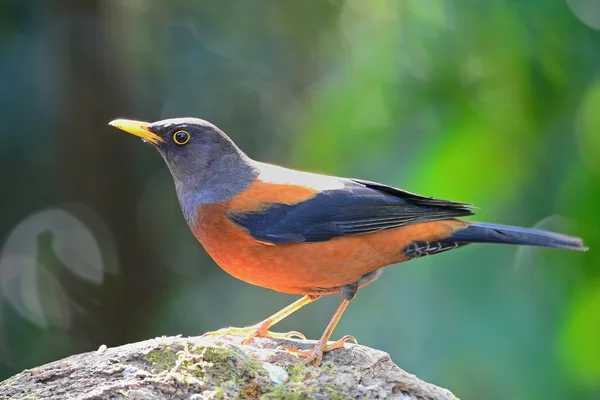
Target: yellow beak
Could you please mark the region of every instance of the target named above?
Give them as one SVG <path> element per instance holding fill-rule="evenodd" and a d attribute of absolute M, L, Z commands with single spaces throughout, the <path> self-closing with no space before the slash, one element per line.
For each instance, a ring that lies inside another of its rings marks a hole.
<path fill-rule="evenodd" d="M 158 144 L 160 142 L 165 142 L 162 138 L 150 131 L 148 127 L 149 123 L 138 121 L 121 119 L 117 119 L 110 122 L 109 121 L 109 125 L 113 126 L 129 133 L 137 136 L 154 144 Z"/>

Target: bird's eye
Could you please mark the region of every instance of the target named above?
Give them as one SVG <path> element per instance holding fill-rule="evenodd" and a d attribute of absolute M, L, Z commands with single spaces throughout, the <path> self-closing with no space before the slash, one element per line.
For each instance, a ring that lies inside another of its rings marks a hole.
<path fill-rule="evenodd" d="M 189 133 L 185 131 L 181 130 L 174 133 L 173 138 L 174 142 L 179 145 L 183 145 L 187 143 L 189 141 L 190 137 Z"/>

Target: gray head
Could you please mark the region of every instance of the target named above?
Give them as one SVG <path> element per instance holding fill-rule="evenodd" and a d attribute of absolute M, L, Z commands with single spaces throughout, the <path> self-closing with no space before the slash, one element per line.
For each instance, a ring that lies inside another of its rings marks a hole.
<path fill-rule="evenodd" d="M 252 165 L 252 161 L 242 152 L 224 132 L 214 125 L 204 120 L 192 118 L 175 118 L 150 123 L 128 120 L 114 120 L 109 124 L 129 133 L 133 134 L 152 144 L 163 157 L 174 179 L 179 199 L 186 219 L 193 216 L 188 213 L 194 213 L 197 206 L 204 204 L 229 200 L 249 185 L 257 173 Z"/>

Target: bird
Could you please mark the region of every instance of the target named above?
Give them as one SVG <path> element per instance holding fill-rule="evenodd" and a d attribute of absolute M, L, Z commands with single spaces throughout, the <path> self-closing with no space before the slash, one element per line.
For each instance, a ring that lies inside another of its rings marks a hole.
<path fill-rule="evenodd" d="M 193 234 L 211 257 L 225 272 L 245 282 L 279 292 L 303 296 L 298 300 L 257 324 L 242 328 L 231 327 L 209 332 L 205 336 L 241 335 L 243 344 L 250 343 L 254 337 L 289 338 L 306 338 L 298 331 L 279 333 L 270 331 L 271 327 L 301 308 L 326 295 L 340 294 L 341 300 L 323 333 L 312 349 L 303 350 L 284 347 L 290 352 L 302 357 L 305 364 L 320 365 L 324 353 L 344 347 L 347 341 L 357 341 L 351 334 L 330 343 L 332 334 L 342 315 L 359 290 L 375 281 L 387 266 L 477 243 L 491 243 L 538 246 L 581 251 L 587 250 L 581 238 L 531 228 L 468 221 L 459 218 L 473 215 L 476 208 L 470 204 L 423 196 L 377 182 L 324 175 L 296 170 L 253 160 L 240 149 L 220 128 L 205 120 L 193 118 L 172 118 L 151 123 L 124 119 L 113 120 L 108 124 L 141 138 L 158 150 L 173 177 L 175 189 L 184 218 Z"/>

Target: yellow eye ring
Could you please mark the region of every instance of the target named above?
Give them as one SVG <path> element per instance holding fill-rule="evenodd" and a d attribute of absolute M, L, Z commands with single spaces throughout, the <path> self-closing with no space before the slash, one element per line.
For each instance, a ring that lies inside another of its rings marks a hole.
<path fill-rule="evenodd" d="M 181 130 L 176 132 L 173 135 L 173 139 L 176 144 L 180 145 L 184 145 L 189 141 L 190 137 L 189 133 L 185 131 Z"/>

